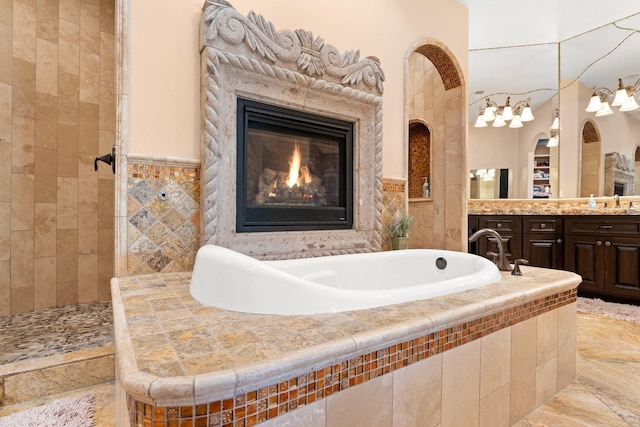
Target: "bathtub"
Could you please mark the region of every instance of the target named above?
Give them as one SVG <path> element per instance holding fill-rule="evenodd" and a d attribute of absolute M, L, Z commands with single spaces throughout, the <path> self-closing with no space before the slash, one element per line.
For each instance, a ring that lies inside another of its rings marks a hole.
<path fill-rule="evenodd" d="M 307 315 L 365 309 L 429 298 L 479 287 L 498 281 L 501 275 L 496 266 L 485 258 L 461 252 L 427 249 L 420 249 L 274 261 L 260 261 L 240 253 L 216 245 L 206 245 L 198 250 L 190 284 L 190 294 L 201 303 L 232 311 L 258 314 Z"/>

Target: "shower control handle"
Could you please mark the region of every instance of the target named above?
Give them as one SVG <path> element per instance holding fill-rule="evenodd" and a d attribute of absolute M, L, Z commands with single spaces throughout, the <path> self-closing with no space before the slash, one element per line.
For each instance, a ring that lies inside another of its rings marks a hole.
<path fill-rule="evenodd" d="M 112 152 L 95 158 L 94 161 L 94 171 L 98 171 L 98 161 L 104 162 L 105 163 L 109 165 L 111 165 L 112 171 L 115 175 L 116 159 L 116 147 L 117 146 L 113 145 L 112 150 Z"/>

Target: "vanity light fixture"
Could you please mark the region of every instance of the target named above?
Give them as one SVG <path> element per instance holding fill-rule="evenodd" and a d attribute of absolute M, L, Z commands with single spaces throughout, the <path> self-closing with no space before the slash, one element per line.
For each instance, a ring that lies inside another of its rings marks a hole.
<path fill-rule="evenodd" d="M 523 126 L 523 122 L 531 121 L 535 119 L 532 112 L 530 105 L 531 98 L 518 102 L 512 106 L 510 104 L 510 97 L 507 98 L 505 105 L 501 106 L 488 98 L 486 100 L 486 106 L 480 113 L 473 127 L 487 127 L 489 122 L 493 121 L 492 127 L 505 127 L 510 120 L 509 128 L 518 128 Z"/>
<path fill-rule="evenodd" d="M 556 110 L 556 114 L 552 124 L 550 128 L 552 130 L 559 130 L 560 127 L 559 122 L 559 112 L 557 108 Z"/>
<path fill-rule="evenodd" d="M 600 117 L 614 114 L 610 107 L 620 107 L 618 111 L 626 112 L 636 110 L 640 107 L 635 99 L 635 95 L 640 91 L 640 79 L 632 86 L 624 86 L 621 77 L 618 80 L 618 89 L 614 92 L 605 87 L 597 88 L 593 87 L 593 94 L 585 111 L 590 112 L 596 112 L 595 116 Z M 607 99 L 613 96 L 613 101 L 609 106 Z"/>

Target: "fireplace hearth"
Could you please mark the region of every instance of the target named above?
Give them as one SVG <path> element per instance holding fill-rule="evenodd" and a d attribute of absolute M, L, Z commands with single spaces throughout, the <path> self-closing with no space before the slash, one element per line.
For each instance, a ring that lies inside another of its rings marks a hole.
<path fill-rule="evenodd" d="M 353 191 L 353 123 L 246 99 L 237 98 L 237 182 L 236 231 L 241 232 L 345 229 L 351 228 L 353 223 L 352 195 Z"/>

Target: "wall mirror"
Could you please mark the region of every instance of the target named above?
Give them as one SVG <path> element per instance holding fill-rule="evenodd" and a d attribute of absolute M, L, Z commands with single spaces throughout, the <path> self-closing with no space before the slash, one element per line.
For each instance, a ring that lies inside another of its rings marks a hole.
<path fill-rule="evenodd" d="M 640 6 L 629 3 L 605 7 L 595 0 L 584 0 L 579 9 L 545 0 L 531 4 L 520 0 L 509 4 L 492 0 L 463 0 L 469 8 L 470 33 L 469 72 L 469 112 L 468 165 L 470 169 L 492 168 L 513 170 L 513 179 L 509 198 L 539 198 L 541 187 L 534 182 L 538 172 L 535 152 L 541 141 L 558 139 L 559 146 L 550 150 L 551 163 L 555 163 L 551 169 L 549 197 L 586 197 L 590 194 L 603 195 L 613 194 L 614 186 L 607 177 L 607 154 L 618 153 L 632 169 L 640 154 L 640 111 L 620 112 L 618 107 L 612 107 L 613 114 L 607 116 L 585 111 L 595 88 L 606 88 L 613 92 L 618 88 L 618 79 L 622 78 L 624 86 L 634 86 L 640 77 Z M 480 111 L 486 107 L 487 99 L 504 107 L 509 96 L 511 106 L 520 101 L 529 99 L 535 119 L 518 128 L 496 127 L 491 123 L 485 128 L 474 127 Z M 556 114 L 560 119 L 560 130 L 551 130 Z M 640 194 L 640 186 L 633 183 L 633 194 Z M 634 97 L 639 102 L 640 90 Z"/>

